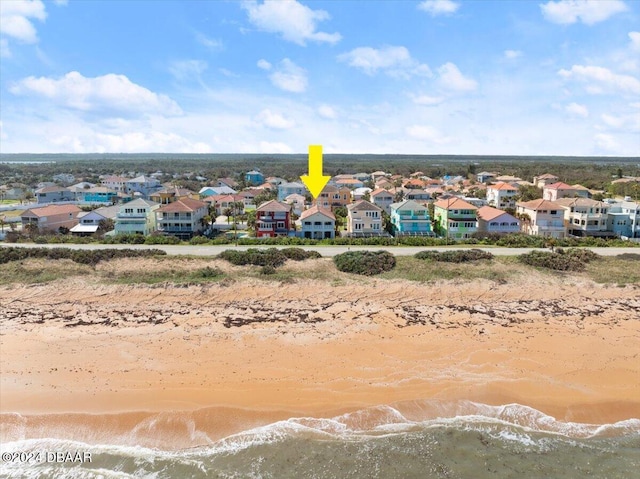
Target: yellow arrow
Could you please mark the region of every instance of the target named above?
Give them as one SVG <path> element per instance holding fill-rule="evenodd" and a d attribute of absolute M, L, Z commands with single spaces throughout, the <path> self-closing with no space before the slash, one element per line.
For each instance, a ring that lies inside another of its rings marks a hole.
<path fill-rule="evenodd" d="M 300 177 L 312 195 L 314 199 L 317 198 L 331 177 L 323 175 L 322 156 L 322 145 L 309 145 L 309 156 L 308 160 L 309 166 L 309 174 Z"/>

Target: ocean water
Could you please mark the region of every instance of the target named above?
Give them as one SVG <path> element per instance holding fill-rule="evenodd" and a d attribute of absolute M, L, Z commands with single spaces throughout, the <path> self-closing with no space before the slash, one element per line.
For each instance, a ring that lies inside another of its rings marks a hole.
<path fill-rule="evenodd" d="M 10 461 L 0 463 L 0 478 L 155 478 L 272 478 L 276 479 L 325 478 L 458 478 L 462 479 L 537 478 L 584 478 L 637 479 L 640 475 L 640 419 L 630 419 L 607 425 L 593 425 L 558 421 L 536 410 L 520 405 L 490 406 L 473 403 L 458 404 L 448 411 L 463 413 L 444 417 L 420 418 L 421 405 L 415 404 L 370 408 L 331 418 L 293 418 L 247 430 L 200 446 L 181 449 L 162 449 L 132 445 L 92 444 L 61 438 L 24 439 L 5 442 L 1 447 L 3 454 L 36 454 L 42 451 L 60 451 L 90 453 L 91 462 L 74 461 L 57 463 L 53 460 L 25 463 Z M 205 433 L 191 427 L 189 433 L 202 440 Z"/>

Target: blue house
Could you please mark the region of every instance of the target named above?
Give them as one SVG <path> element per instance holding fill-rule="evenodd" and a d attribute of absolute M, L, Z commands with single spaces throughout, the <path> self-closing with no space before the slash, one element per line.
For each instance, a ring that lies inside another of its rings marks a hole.
<path fill-rule="evenodd" d="M 296 182 L 287 182 L 285 183 L 281 183 L 278 187 L 278 192 L 277 197 L 278 201 L 284 201 L 287 196 L 294 194 L 298 194 L 304 196 L 306 195 L 306 187 L 302 183 Z"/>
<path fill-rule="evenodd" d="M 116 191 L 105 187 L 96 187 L 83 190 L 79 190 L 77 193 L 78 200 L 84 202 L 88 203 L 111 204 L 115 203 L 117 201 L 118 195 Z"/>
<path fill-rule="evenodd" d="M 253 185 L 259 185 L 264 183 L 264 176 L 260 171 L 256 170 L 248 171 L 245 175 L 245 179 L 246 183 Z"/>
<path fill-rule="evenodd" d="M 432 235 L 431 220 L 427 206 L 418 203 L 412 200 L 407 200 L 397 203 L 390 204 L 390 216 L 394 234 L 395 236 L 402 235 Z"/>

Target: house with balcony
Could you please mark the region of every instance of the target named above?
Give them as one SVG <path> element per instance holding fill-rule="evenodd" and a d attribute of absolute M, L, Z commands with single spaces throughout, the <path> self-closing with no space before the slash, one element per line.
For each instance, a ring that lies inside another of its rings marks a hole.
<path fill-rule="evenodd" d="M 126 190 L 125 185 L 128 180 L 128 178 L 117 176 L 107 176 L 102 178 L 100 182 L 102 186 L 106 187 L 117 192 L 125 192 Z"/>
<path fill-rule="evenodd" d="M 608 217 L 608 224 L 607 229 L 611 231 L 617 236 L 635 239 L 640 239 L 640 203 L 628 200 L 620 201 L 608 200 L 606 204 L 609 206 Z"/>
<path fill-rule="evenodd" d="M 33 225 L 40 232 L 46 232 L 53 233 L 58 232 L 60 227 L 71 229 L 78 223 L 77 216 L 82 211 L 77 205 L 51 205 L 47 206 L 29 209 L 25 211 L 21 214 L 21 218 L 23 230 L 29 225 Z"/>
<path fill-rule="evenodd" d="M 252 170 L 246 173 L 245 176 L 245 182 L 249 185 L 257 185 L 261 184 L 265 182 L 264 176 L 260 171 L 256 169 L 257 170 Z"/>
<path fill-rule="evenodd" d="M 62 202 L 76 201 L 76 196 L 75 192 L 65 187 L 57 186 L 47 186 L 36 189 L 34 193 L 38 204 L 44 204 Z"/>
<path fill-rule="evenodd" d="M 306 200 L 304 196 L 297 194 L 292 194 L 285 198 L 284 202 L 292 206 L 292 213 L 298 217 L 304 211 Z"/>
<path fill-rule="evenodd" d="M 101 221 L 106 221 L 108 218 L 96 210 L 93 210 L 89 212 L 80 212 L 77 217 L 78 223 L 70 229 L 71 233 L 78 236 L 88 236 L 97 232 Z"/>
<path fill-rule="evenodd" d="M 115 219 L 114 234 L 137 234 L 148 235 L 156 231 L 156 217 L 155 212 L 160 206 L 160 204 L 141 198 L 139 198 L 121 205 Z"/>
<path fill-rule="evenodd" d="M 549 201 L 555 201 L 562 198 L 584 197 L 588 197 L 590 193 L 588 190 L 580 185 L 571 185 L 561 182 L 550 184 L 543 186 L 543 199 Z"/>
<path fill-rule="evenodd" d="M 408 235 L 423 236 L 432 236 L 431 220 L 427 206 L 420 204 L 413 200 L 406 200 L 401 202 L 393 203 L 390 206 L 390 219 L 392 226 L 394 236 Z"/>
<path fill-rule="evenodd" d="M 238 195 L 213 195 L 201 200 L 213 209 L 215 215 L 218 216 L 223 215 L 228 216 L 229 212 L 232 215 L 239 215 L 244 213 L 245 197 Z"/>
<path fill-rule="evenodd" d="M 487 186 L 486 193 L 486 198 L 488 205 L 500 209 L 511 208 L 515 208 L 516 201 L 516 197 L 518 193 L 518 188 L 509 183 L 502 182 Z"/>
<path fill-rule="evenodd" d="M 477 230 L 477 216 L 476 218 L 477 207 L 457 197 L 452 197 L 440 200 L 434 203 L 434 213 L 435 221 L 439 234 L 451 239 L 463 239 L 470 238 Z"/>
<path fill-rule="evenodd" d="M 102 186 L 98 186 L 80 190 L 76 193 L 78 201 L 94 204 L 101 204 L 106 205 L 113 204 L 118 201 L 118 192 L 109 188 Z"/>
<path fill-rule="evenodd" d="M 419 189 L 414 189 L 406 192 L 405 199 L 416 201 L 420 203 L 429 202 L 432 198 L 431 193 L 425 190 Z"/>
<path fill-rule="evenodd" d="M 555 203 L 544 199 L 538 199 L 526 202 L 516 202 L 516 210 L 521 219 L 521 230 L 526 234 L 560 239 L 565 237 L 564 213 L 564 209 Z"/>
<path fill-rule="evenodd" d="M 144 198 L 149 198 L 151 194 L 163 188 L 162 186 L 156 178 L 149 176 L 142 175 L 137 177 L 130 179 L 125 182 L 125 192 L 134 195 L 137 193 Z"/>
<path fill-rule="evenodd" d="M 182 198 L 159 207 L 155 212 L 158 231 L 167 234 L 186 240 L 190 239 L 204 230 L 206 226 L 203 219 L 208 213 L 208 204 L 202 201 L 190 198 Z"/>
<path fill-rule="evenodd" d="M 589 236 L 596 236 L 600 237 L 615 236 L 614 232 L 608 229 L 608 213 L 610 206 L 606 203 L 586 198 L 563 198 L 553 202 L 564 210 L 564 221 L 567 235 L 580 237 Z"/>
<path fill-rule="evenodd" d="M 314 204 L 316 204 L 322 208 L 329 209 L 340 207 L 346 207 L 351 201 L 351 189 L 344 187 L 340 188 L 333 185 L 327 184 L 323 189 L 318 197 L 314 200 Z"/>
<path fill-rule="evenodd" d="M 149 195 L 150 200 L 163 205 L 169 204 L 182 198 L 188 198 L 198 195 L 188 189 L 174 186 L 172 187 L 163 188 L 154 192 Z"/>
<path fill-rule="evenodd" d="M 516 233 L 520 232 L 520 220 L 507 212 L 490 206 L 482 206 L 477 211 L 478 229 L 478 233 L 497 234 L 503 234 Z"/>
<path fill-rule="evenodd" d="M 370 200 L 373 204 L 377 206 L 383 210 L 388 214 L 390 213 L 390 209 L 391 205 L 394 201 L 394 195 L 386 189 L 378 188 L 370 193 Z"/>
<path fill-rule="evenodd" d="M 321 207 L 319 205 L 315 205 L 310 208 L 302 212 L 299 219 L 300 225 L 300 236 L 304 238 L 317 239 L 331 239 L 335 237 L 336 220 L 335 216 L 330 209 Z"/>
<path fill-rule="evenodd" d="M 492 180 L 498 175 L 495 173 L 485 171 L 476 174 L 476 179 L 478 183 L 486 183 Z"/>
<path fill-rule="evenodd" d="M 277 201 L 283 201 L 288 196 L 292 194 L 297 194 L 305 196 L 307 191 L 305 185 L 299 182 L 285 182 L 278 185 Z"/>
<path fill-rule="evenodd" d="M 382 209 L 366 200 L 360 200 L 347 206 L 348 215 L 347 218 L 347 236 L 361 237 L 370 236 L 381 236 L 386 235 L 382 226 Z"/>
<path fill-rule="evenodd" d="M 291 214 L 292 209 L 291 205 L 274 200 L 271 200 L 260 205 L 256 210 L 256 237 L 267 237 L 288 236 L 294 232 L 292 227 Z"/>
<path fill-rule="evenodd" d="M 547 185 L 553 184 L 559 182 L 559 177 L 548 173 L 537 176 L 534 176 L 533 180 L 533 184 L 538 188 L 542 188 Z"/>

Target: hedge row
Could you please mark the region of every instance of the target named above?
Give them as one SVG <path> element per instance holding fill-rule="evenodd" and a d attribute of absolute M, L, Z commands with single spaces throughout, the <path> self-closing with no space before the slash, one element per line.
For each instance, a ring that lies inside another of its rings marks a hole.
<path fill-rule="evenodd" d="M 586 268 L 586 264 L 601 257 L 590 250 L 578 249 L 573 248 L 567 250 L 559 249 L 555 252 L 539 251 L 533 251 L 529 253 L 518 256 L 519 261 L 530 266 L 541 267 L 558 271 L 582 271 Z"/>
<path fill-rule="evenodd" d="M 51 260 L 64 259 L 69 259 L 77 263 L 94 265 L 102 261 L 108 261 L 113 259 L 129 257 L 148 257 L 162 255 L 166 255 L 165 251 L 154 249 L 139 250 L 127 249 L 78 250 L 66 248 L 35 248 L 13 247 L 4 247 L 0 249 L 0 264 L 32 258 L 43 258 Z"/>
<path fill-rule="evenodd" d="M 250 265 L 267 266 L 275 268 L 284 264 L 289 259 L 299 261 L 321 257 L 320 253 L 313 251 L 308 251 L 298 248 L 288 248 L 282 249 L 271 248 L 267 249 L 249 249 L 246 251 L 226 250 L 219 254 L 219 257 L 235 265 Z"/>
<path fill-rule="evenodd" d="M 419 259 L 455 263 L 463 263 L 485 259 L 493 259 L 494 255 L 489 252 L 477 249 L 472 249 L 468 250 L 462 250 L 438 252 L 439 251 L 421 251 L 414 256 Z"/>
<path fill-rule="evenodd" d="M 333 260 L 338 270 L 343 272 L 352 273 L 370 276 L 380 274 L 384 272 L 389 271 L 395 267 L 396 261 L 394 255 L 386 251 L 379 251 L 375 252 L 367 251 L 350 251 L 334 256 Z"/>

